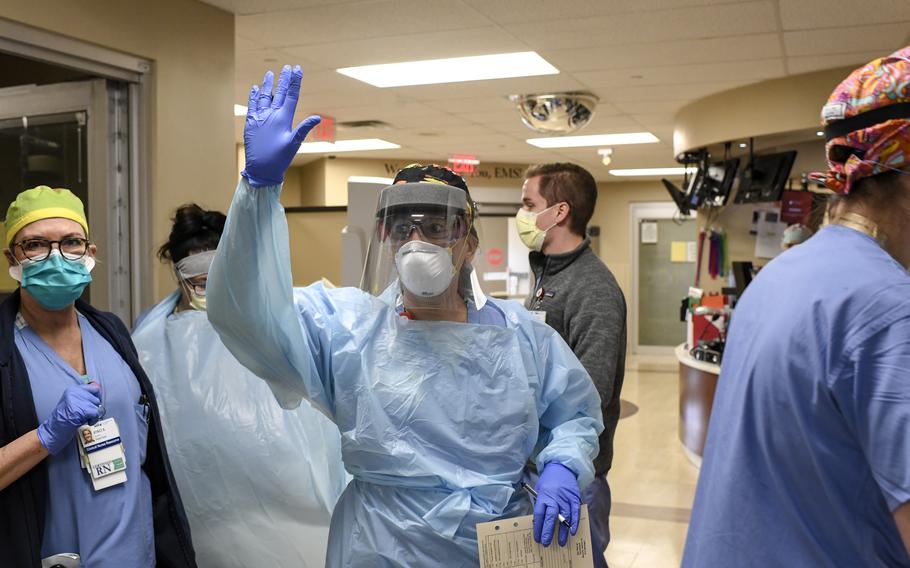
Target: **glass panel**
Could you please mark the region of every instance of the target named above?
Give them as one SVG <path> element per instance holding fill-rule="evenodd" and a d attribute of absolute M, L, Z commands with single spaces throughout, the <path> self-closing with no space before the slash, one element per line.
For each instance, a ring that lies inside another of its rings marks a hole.
<path fill-rule="evenodd" d="M 672 220 L 647 220 L 641 222 L 657 224 L 657 243 L 642 243 L 639 237 L 639 339 L 639 346 L 675 346 L 686 341 L 686 325 L 679 320 L 680 303 L 695 280 L 695 262 L 672 262 L 673 243 L 688 243 L 697 240 L 695 220 L 690 219 L 679 222 Z M 642 231 L 639 224 L 639 236 Z"/>
<path fill-rule="evenodd" d="M 506 298 L 524 302 L 529 293 L 532 284 L 528 256 L 529 250 L 518 240 L 513 213 L 485 215 L 481 213 L 478 218 L 476 226 L 480 237 L 480 248 L 475 256 L 473 264 L 478 274 L 478 278 L 485 293 L 496 298 Z"/>
<path fill-rule="evenodd" d="M 83 202 L 88 213 L 89 206 L 87 176 L 87 142 L 86 113 L 69 113 L 23 117 L 0 120 L 0 216 L 5 217 L 8 206 L 22 190 L 41 185 L 66 188 L 74 192 Z M 0 270 L 0 301 L 17 288 L 17 283 L 8 275 L 6 270 Z M 0 233 L 5 239 L 5 229 L 0 222 Z M 88 301 L 90 286 L 82 298 Z"/>

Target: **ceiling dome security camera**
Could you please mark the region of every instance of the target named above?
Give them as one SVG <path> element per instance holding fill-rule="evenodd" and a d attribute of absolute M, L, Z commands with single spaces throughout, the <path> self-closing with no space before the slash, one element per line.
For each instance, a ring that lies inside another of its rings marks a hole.
<path fill-rule="evenodd" d="M 599 98 L 592 94 L 580 92 L 528 95 L 513 95 L 508 98 L 516 104 L 523 122 L 527 127 L 538 132 L 548 134 L 567 134 L 579 130 L 588 124 L 592 118 Z"/>

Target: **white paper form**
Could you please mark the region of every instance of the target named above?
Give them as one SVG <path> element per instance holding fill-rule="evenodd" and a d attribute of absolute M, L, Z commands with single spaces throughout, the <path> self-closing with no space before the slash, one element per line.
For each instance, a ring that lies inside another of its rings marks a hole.
<path fill-rule="evenodd" d="M 593 558 L 587 504 L 582 506 L 577 534 L 569 537 L 566 547 L 559 547 L 555 536 L 552 544 L 547 548 L 533 540 L 533 516 L 525 516 L 477 524 L 478 542 L 480 557 L 480 568 L 593 568 Z"/>

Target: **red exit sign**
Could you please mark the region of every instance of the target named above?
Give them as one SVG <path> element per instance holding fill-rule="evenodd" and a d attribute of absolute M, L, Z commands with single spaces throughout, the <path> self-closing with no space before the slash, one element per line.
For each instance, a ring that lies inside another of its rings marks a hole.
<path fill-rule="evenodd" d="M 464 176 L 470 176 L 476 174 L 480 162 L 474 155 L 460 154 L 455 154 L 447 160 L 451 168 L 454 172 Z"/>
<path fill-rule="evenodd" d="M 321 122 L 313 129 L 308 137 L 308 141 L 320 141 L 333 143 L 335 140 L 336 131 L 334 118 L 327 116 L 321 116 Z"/>

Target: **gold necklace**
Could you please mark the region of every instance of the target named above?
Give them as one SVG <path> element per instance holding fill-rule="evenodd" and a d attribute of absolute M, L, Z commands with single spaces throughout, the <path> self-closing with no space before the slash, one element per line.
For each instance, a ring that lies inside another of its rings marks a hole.
<path fill-rule="evenodd" d="M 852 212 L 848 212 L 842 214 L 832 221 L 833 223 L 850 228 L 867 235 L 877 241 L 880 245 L 884 247 L 886 239 L 886 235 L 881 231 L 879 225 L 870 219 L 862 215 Z"/>

